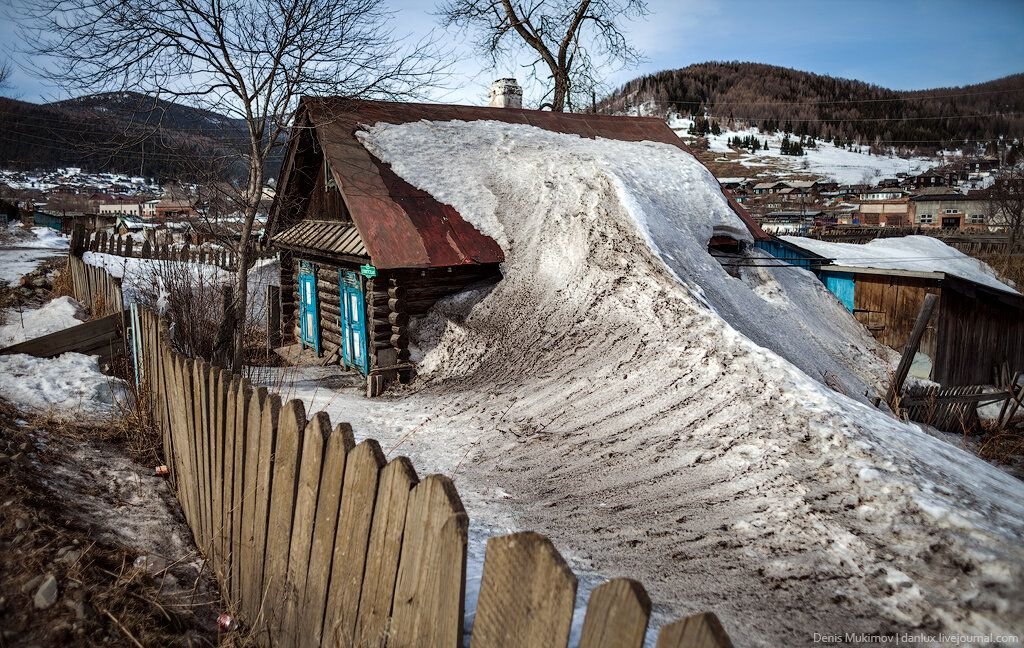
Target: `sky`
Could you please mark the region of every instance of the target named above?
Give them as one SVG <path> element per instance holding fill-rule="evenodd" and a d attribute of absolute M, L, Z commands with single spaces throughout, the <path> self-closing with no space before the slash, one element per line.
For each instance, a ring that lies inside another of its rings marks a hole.
<path fill-rule="evenodd" d="M 613 88 L 638 75 L 713 60 L 753 61 L 864 81 L 893 89 L 919 89 L 968 85 L 1024 71 L 1024 0 L 649 0 L 650 16 L 624 25 L 632 43 L 643 51 L 646 60 L 636 69 L 608 71 L 607 85 Z M 454 60 L 447 89 L 431 93 L 435 100 L 457 103 L 484 104 L 491 80 L 506 76 L 526 77 L 517 60 L 492 69 L 487 61 L 476 57 L 466 35 L 443 32 L 438 25 L 432 0 L 385 0 L 395 12 L 394 31 L 411 39 L 434 37 L 448 45 Z M 16 65 L 11 85 L 3 95 L 34 102 L 67 98 L 67 94 L 31 74 L 28 56 L 15 51 L 16 25 L 10 10 L 12 0 L 0 0 L 0 56 Z"/>

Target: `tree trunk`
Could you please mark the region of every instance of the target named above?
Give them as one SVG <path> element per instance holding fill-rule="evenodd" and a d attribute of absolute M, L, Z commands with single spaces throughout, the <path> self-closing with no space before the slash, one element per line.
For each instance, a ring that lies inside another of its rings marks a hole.
<path fill-rule="evenodd" d="M 234 300 L 234 339 L 231 369 L 232 373 L 240 373 L 243 367 L 245 331 L 247 319 L 247 305 L 248 275 L 251 247 L 250 242 L 252 230 L 262 195 L 262 164 L 255 158 L 250 167 L 250 174 L 245 204 L 244 221 L 237 256 L 236 282 Z"/>

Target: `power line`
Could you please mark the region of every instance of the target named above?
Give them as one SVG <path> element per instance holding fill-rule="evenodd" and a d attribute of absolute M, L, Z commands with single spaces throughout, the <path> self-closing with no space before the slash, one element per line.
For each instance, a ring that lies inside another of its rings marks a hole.
<path fill-rule="evenodd" d="M 779 106 L 828 105 L 842 105 L 866 103 L 877 103 L 916 100 L 942 99 L 1010 93 L 1024 93 L 1022 89 L 1009 89 L 942 95 L 923 95 L 919 96 L 867 99 L 851 99 L 823 100 L 788 102 L 767 102 L 761 101 L 739 102 L 717 102 L 703 99 L 696 101 L 671 99 L 661 100 L 650 98 L 642 103 L 654 103 L 660 105 L 693 105 L 736 106 L 762 106 L 766 107 Z M 633 93 L 640 93 L 639 89 Z"/>

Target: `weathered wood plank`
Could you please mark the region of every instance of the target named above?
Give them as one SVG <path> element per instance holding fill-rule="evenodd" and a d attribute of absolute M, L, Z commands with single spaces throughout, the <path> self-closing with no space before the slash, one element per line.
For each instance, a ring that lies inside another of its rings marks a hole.
<path fill-rule="evenodd" d="M 320 646 L 329 585 L 339 512 L 348 457 L 355 445 L 351 426 L 346 423 L 339 423 L 326 441 L 321 480 L 316 509 L 316 514 L 302 612 L 299 641 L 300 646 Z"/>
<path fill-rule="evenodd" d="M 305 597 L 305 589 L 315 522 L 325 449 L 331 430 L 329 416 L 323 412 L 317 412 L 307 424 L 303 438 L 291 537 L 288 555 L 287 577 L 284 584 L 283 598 L 279 604 L 285 608 L 280 640 L 281 645 L 299 645 L 297 641 L 300 630 L 301 605 Z"/>
<path fill-rule="evenodd" d="M 380 471 L 386 462 L 378 443 L 371 439 L 358 444 L 348 457 L 334 548 L 330 581 L 323 632 L 323 639 L 333 645 L 353 645 L 361 587 Z"/>
<path fill-rule="evenodd" d="M 655 648 L 732 648 L 732 643 L 717 617 L 714 613 L 706 612 L 694 615 L 661 627 Z"/>
<path fill-rule="evenodd" d="M 263 629 L 263 612 L 265 604 L 264 570 L 266 554 L 267 525 L 270 503 L 272 465 L 276 461 L 275 446 L 278 424 L 278 419 L 281 409 L 281 398 L 276 394 L 268 393 L 264 404 L 260 429 L 259 450 L 259 457 L 256 463 L 256 473 L 253 524 L 253 535 L 252 558 L 248 563 L 252 578 L 251 586 L 243 600 L 248 602 L 252 606 L 249 613 L 254 628 Z"/>
<path fill-rule="evenodd" d="M 466 551 L 468 528 L 468 519 L 454 486 L 447 477 L 432 474 L 418 484 L 410 494 L 393 606 L 391 646 L 428 646 L 453 648 L 461 645 L 465 587 Z"/>
<path fill-rule="evenodd" d="M 541 646 L 560 648 L 567 646 L 572 619 L 577 579 L 549 539 L 533 532 L 524 532 L 490 539 L 487 544 L 479 599 L 473 627 L 471 648 L 503 648 Z"/>
<path fill-rule="evenodd" d="M 355 645 L 364 646 L 385 646 L 391 622 L 391 615 L 409 498 L 412 489 L 419 481 L 411 461 L 404 457 L 399 457 L 387 464 L 381 473 L 368 546 L 364 579 L 360 596 L 359 611 L 356 628 Z"/>
<path fill-rule="evenodd" d="M 209 485 L 208 408 L 209 376 L 209 367 L 204 361 L 200 360 L 194 363 L 193 385 L 195 394 L 193 407 L 195 419 L 195 428 L 198 488 L 199 494 L 199 516 L 200 520 L 199 533 L 199 548 L 209 559 L 209 541 L 211 532 Z"/>
<path fill-rule="evenodd" d="M 274 466 L 271 481 L 271 491 L 264 570 L 264 589 L 271 604 L 264 608 L 270 638 L 274 643 L 283 642 L 282 627 L 286 610 L 284 602 L 291 536 L 295 510 L 295 502 L 299 472 L 298 460 L 302 451 L 304 433 L 307 425 L 304 406 L 301 400 L 295 399 L 287 402 L 281 409 L 274 455 Z"/>
<path fill-rule="evenodd" d="M 232 491 L 231 506 L 232 530 L 229 551 L 231 555 L 231 570 L 228 591 L 229 601 L 237 605 L 241 595 L 241 578 L 242 562 L 241 547 L 243 535 L 243 511 L 245 503 L 246 471 L 245 459 L 250 436 L 248 430 L 250 405 L 253 395 L 252 387 L 248 380 L 242 379 L 236 394 L 235 419 L 235 428 L 233 450 Z"/>
<path fill-rule="evenodd" d="M 586 611 L 580 641 L 579 648 L 639 648 L 643 646 L 651 609 L 651 601 L 642 585 L 638 582 L 630 579 L 613 579 L 600 585 L 591 592 Z"/>
<path fill-rule="evenodd" d="M 234 503 L 233 498 L 235 459 L 235 445 L 239 431 L 236 427 L 238 416 L 237 409 L 239 405 L 238 395 L 242 381 L 238 375 L 230 375 L 230 383 L 228 388 L 223 438 L 222 465 L 221 507 L 222 511 L 221 522 L 222 526 L 220 552 L 224 563 L 222 587 L 230 597 L 233 555 L 232 546 L 232 535 L 234 531 L 233 518 Z"/>
<path fill-rule="evenodd" d="M 259 609 L 259 601 L 256 592 L 256 553 L 255 548 L 257 520 L 257 493 L 261 475 L 268 473 L 268 466 L 260 465 L 260 450 L 263 444 L 262 433 L 262 423 L 269 399 L 267 390 L 262 387 L 253 391 L 250 396 L 246 426 L 246 443 L 244 457 L 244 474 L 241 534 L 239 547 L 240 561 L 246 568 L 239 570 L 239 586 L 238 597 L 248 622 L 254 619 Z M 262 569 L 262 562 L 257 569 Z"/>

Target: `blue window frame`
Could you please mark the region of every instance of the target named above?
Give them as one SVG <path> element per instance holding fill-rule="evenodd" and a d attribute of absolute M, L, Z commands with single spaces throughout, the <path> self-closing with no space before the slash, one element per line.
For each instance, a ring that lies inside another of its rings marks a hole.
<path fill-rule="evenodd" d="M 341 311 L 342 315 L 343 361 L 345 366 L 357 369 L 365 376 L 368 372 L 369 365 L 368 358 L 368 349 L 365 318 L 365 298 L 361 280 L 359 274 L 354 271 L 344 269 L 339 271 L 339 283 L 342 305 Z"/>
<path fill-rule="evenodd" d="M 318 357 L 320 353 L 320 333 L 315 267 L 306 262 L 302 262 L 298 279 L 300 306 L 300 343 L 303 348 L 312 348 Z"/>

